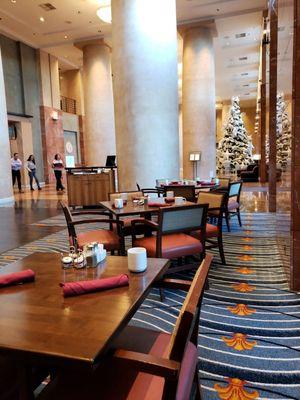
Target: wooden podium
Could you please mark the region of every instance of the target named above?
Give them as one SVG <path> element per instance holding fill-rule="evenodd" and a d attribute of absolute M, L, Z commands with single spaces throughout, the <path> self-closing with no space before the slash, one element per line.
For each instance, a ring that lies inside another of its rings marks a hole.
<path fill-rule="evenodd" d="M 92 206 L 98 206 L 100 201 L 108 201 L 108 194 L 115 191 L 115 173 L 116 167 L 77 167 L 75 168 L 66 168 L 67 174 L 67 181 L 68 203 L 70 207 L 74 207 L 79 206 L 83 207 Z"/>

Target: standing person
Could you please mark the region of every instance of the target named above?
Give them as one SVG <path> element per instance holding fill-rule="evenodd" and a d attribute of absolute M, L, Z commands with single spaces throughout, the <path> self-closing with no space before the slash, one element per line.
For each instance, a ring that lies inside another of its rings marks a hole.
<path fill-rule="evenodd" d="M 17 179 L 18 188 L 20 193 L 23 193 L 22 189 L 21 180 L 21 174 L 22 162 L 18 157 L 18 153 L 14 153 L 13 158 L 11 158 L 12 177 L 13 185 L 14 186 Z"/>
<path fill-rule="evenodd" d="M 34 178 L 38 188 L 38 190 L 42 190 L 41 189 L 37 176 L 36 178 L 36 166 L 35 159 L 33 155 L 30 155 L 27 160 L 27 168 L 30 181 L 30 190 L 34 191 L 33 184 L 33 178 Z"/>
<path fill-rule="evenodd" d="M 64 186 L 62 184 L 62 171 L 64 167 L 63 161 L 62 160 L 60 154 L 56 154 L 52 163 L 52 167 L 54 170 L 54 172 L 56 180 L 56 189 L 57 191 L 62 190 L 64 190 Z"/>

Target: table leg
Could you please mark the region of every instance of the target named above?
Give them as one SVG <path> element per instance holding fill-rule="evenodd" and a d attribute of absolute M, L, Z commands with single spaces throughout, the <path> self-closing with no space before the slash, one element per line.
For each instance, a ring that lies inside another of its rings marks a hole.
<path fill-rule="evenodd" d="M 31 379 L 31 369 L 27 366 L 26 365 L 21 363 L 22 364 L 18 364 L 18 372 L 19 392 L 19 399 L 17 400 L 34 400 L 34 396 L 33 391 Z"/>

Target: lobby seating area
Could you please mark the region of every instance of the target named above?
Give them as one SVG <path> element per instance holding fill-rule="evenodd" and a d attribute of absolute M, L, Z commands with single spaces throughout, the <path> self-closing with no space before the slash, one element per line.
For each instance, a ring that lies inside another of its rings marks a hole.
<path fill-rule="evenodd" d="M 73 0 L 42 3 L 31 0 L 2 0 L 0 4 L 0 400 L 300 400 L 300 167 L 298 153 L 300 138 L 300 76 L 297 69 L 300 50 L 300 1 L 232 0 Z"/>

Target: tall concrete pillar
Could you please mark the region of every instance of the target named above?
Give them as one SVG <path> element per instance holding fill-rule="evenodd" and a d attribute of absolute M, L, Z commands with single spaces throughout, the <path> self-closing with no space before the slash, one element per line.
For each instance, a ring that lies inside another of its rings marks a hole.
<path fill-rule="evenodd" d="M 76 46 L 82 48 L 83 54 L 83 81 L 85 118 L 85 140 L 84 144 L 85 150 L 85 160 L 87 165 L 101 166 L 105 165 L 107 155 L 112 155 L 116 154 L 115 137 L 114 113 L 111 69 L 111 52 L 109 47 L 101 40 L 97 40 L 83 43 L 77 43 Z"/>
<path fill-rule="evenodd" d="M 14 199 L 13 195 L 12 182 L 11 170 L 10 161 L 11 158 L 10 149 L 7 116 L 6 98 L 5 91 L 2 62 L 1 49 L 0 50 L 0 207 L 2 206 L 13 205 Z"/>
<path fill-rule="evenodd" d="M 120 190 L 134 189 L 137 181 L 142 187 L 153 187 L 157 178 L 175 178 L 179 176 L 178 90 L 177 55 L 176 0 L 112 0 L 112 60 L 117 152 L 119 184 Z"/>
<path fill-rule="evenodd" d="M 189 156 L 190 152 L 202 151 L 201 161 L 198 164 L 198 175 L 202 178 L 209 178 L 211 174 L 215 175 L 216 165 L 216 137 L 215 78 L 215 61 L 213 43 L 213 32 L 210 27 L 202 26 L 193 26 L 182 29 L 183 41 L 183 70 L 182 103 L 183 133 L 183 170 L 184 178 L 193 178 L 193 163 L 189 161 Z"/>

